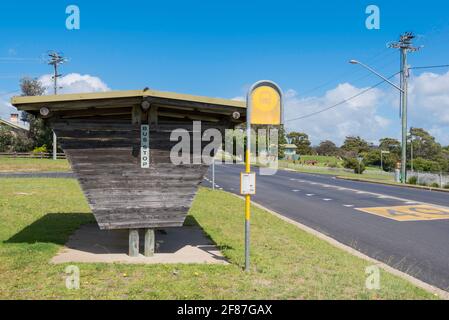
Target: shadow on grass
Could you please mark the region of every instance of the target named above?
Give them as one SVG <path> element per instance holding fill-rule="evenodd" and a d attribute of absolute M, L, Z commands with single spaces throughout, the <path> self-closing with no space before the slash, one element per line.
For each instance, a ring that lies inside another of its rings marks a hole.
<path fill-rule="evenodd" d="M 194 226 L 200 228 L 204 234 L 208 239 L 210 241 L 221 251 L 233 249 L 233 247 L 232 246 L 221 244 L 223 245 L 218 245 L 211 235 L 205 230 L 203 229 L 199 223 L 195 218 L 195 217 L 189 214 L 186 218 L 184 224 L 184 226 Z"/>
<path fill-rule="evenodd" d="M 35 221 L 4 242 L 7 243 L 27 243 L 31 244 L 39 242 L 44 243 L 52 243 L 60 245 L 64 245 L 71 234 L 83 224 L 89 223 L 95 221 L 91 213 L 49 213 Z"/>

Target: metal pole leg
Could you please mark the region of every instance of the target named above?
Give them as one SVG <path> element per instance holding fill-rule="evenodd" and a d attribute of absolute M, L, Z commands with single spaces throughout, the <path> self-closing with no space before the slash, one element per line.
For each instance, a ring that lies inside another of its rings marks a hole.
<path fill-rule="evenodd" d="M 153 256 L 154 255 L 155 247 L 155 234 L 154 229 L 146 229 L 145 232 L 144 252 L 144 255 L 147 257 Z"/>
<path fill-rule="evenodd" d="M 137 229 L 129 229 L 129 256 L 134 257 L 140 256 L 139 255 L 139 234 Z"/>

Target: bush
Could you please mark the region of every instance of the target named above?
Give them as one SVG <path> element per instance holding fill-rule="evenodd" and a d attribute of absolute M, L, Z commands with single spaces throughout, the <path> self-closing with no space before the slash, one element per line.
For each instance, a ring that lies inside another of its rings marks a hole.
<path fill-rule="evenodd" d="M 362 174 L 365 170 L 365 165 L 363 162 L 363 160 L 359 165 L 359 161 L 355 158 L 345 158 L 343 164 L 344 168 L 351 169 L 353 169 L 355 174 Z"/>
<path fill-rule="evenodd" d="M 45 144 L 39 147 L 34 148 L 32 152 L 35 154 L 43 153 L 47 153 L 48 151 L 47 147 Z"/>
<path fill-rule="evenodd" d="M 420 182 L 419 185 L 422 186 L 428 186 L 427 183 L 423 182 Z"/>
<path fill-rule="evenodd" d="M 327 166 L 331 168 L 336 168 L 338 167 L 338 163 L 335 161 L 331 161 L 333 162 L 329 162 Z"/>
<path fill-rule="evenodd" d="M 433 183 L 429 186 L 436 188 L 439 188 L 441 186 L 437 183 Z"/>
<path fill-rule="evenodd" d="M 445 185 L 442 187 L 445 189 L 449 189 L 449 183 Z"/>
<path fill-rule="evenodd" d="M 417 183 L 417 177 L 415 176 L 413 176 L 409 178 L 408 183 L 414 185 L 418 184 Z"/>

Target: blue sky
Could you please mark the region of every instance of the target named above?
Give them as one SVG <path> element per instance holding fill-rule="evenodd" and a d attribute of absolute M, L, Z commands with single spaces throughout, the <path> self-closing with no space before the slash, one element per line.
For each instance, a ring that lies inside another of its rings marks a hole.
<path fill-rule="evenodd" d="M 25 75 L 39 77 L 50 72 L 50 68 L 43 62 L 22 59 L 39 59 L 49 48 L 63 52 L 70 60 L 60 71 L 65 74 L 75 73 L 97 77 L 112 90 L 139 89 L 148 86 L 155 89 L 227 98 L 242 97 L 251 83 L 261 79 L 271 79 L 277 82 L 290 97 L 286 106 L 286 117 L 299 116 L 333 102 L 338 98 L 376 83 L 378 79 L 359 67 L 347 64 L 348 59 L 355 58 L 368 63 L 387 76 L 399 71 L 399 53 L 386 47 L 386 43 L 397 39 L 401 32 L 411 30 L 418 34 L 417 45 L 425 45 L 421 52 L 410 55 L 410 64 L 414 66 L 441 64 L 449 64 L 449 2 L 441 1 L 327 1 L 87 1 L 45 1 L 1 2 L 0 7 L 0 59 L 0 89 L 0 94 L 16 90 L 19 78 Z M 345 134 L 359 134 L 373 141 L 385 135 L 398 137 L 399 123 L 394 98 L 394 90 L 383 84 L 368 101 L 361 101 L 359 106 L 341 106 L 324 118 L 319 116 L 288 123 L 290 129 L 310 131 L 314 144 L 323 139 L 341 140 Z M 410 126 L 427 126 L 445 143 L 449 143 L 447 127 L 449 122 L 444 122 L 444 108 L 416 107 L 416 115 L 411 111 Z M 433 69 L 441 88 L 437 96 L 426 97 L 419 89 L 413 102 L 426 105 L 432 100 L 445 104 L 447 91 L 445 74 L 449 69 Z M 67 30 L 65 26 L 65 8 L 72 3 L 80 7 L 81 14 L 81 30 Z M 366 30 L 365 25 L 365 9 L 370 3 L 380 7 L 381 30 Z M 367 117 L 375 117 L 380 125 L 366 130 L 364 123 L 344 122 L 355 112 L 362 113 L 366 106 Z M 332 127 L 333 112 L 342 112 L 335 116 L 342 126 Z M 419 117 L 426 110 L 434 116 L 424 118 Z M 425 69 L 413 74 L 424 83 L 426 79 L 418 78 Z"/>

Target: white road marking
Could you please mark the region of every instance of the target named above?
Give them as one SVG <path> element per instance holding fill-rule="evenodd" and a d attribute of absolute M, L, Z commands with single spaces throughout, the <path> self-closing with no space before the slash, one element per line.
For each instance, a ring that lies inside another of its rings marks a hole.
<path fill-rule="evenodd" d="M 301 190 L 293 189 L 295 190 L 291 190 L 294 192 L 299 192 Z"/>
<path fill-rule="evenodd" d="M 345 207 L 354 207 L 354 205 L 342 205 Z"/>
<path fill-rule="evenodd" d="M 356 191 L 357 194 L 366 194 L 366 192 L 360 191 Z"/>
<path fill-rule="evenodd" d="M 306 196 L 310 196 L 308 197 L 313 196 L 314 196 L 314 194 L 306 194 Z"/>
<path fill-rule="evenodd" d="M 333 199 L 325 198 L 321 200 L 325 201 L 331 201 Z"/>

